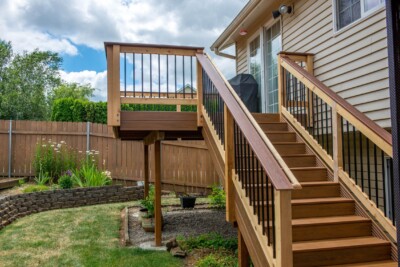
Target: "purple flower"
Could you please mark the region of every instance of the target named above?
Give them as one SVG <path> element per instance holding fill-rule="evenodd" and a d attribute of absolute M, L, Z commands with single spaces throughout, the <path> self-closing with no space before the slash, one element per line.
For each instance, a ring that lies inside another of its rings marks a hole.
<path fill-rule="evenodd" d="M 72 171 L 71 170 L 67 170 L 65 173 L 65 175 L 72 176 Z"/>

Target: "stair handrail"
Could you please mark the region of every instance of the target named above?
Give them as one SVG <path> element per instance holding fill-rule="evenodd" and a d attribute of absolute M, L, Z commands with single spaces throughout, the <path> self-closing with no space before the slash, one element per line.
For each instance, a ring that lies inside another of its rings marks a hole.
<path fill-rule="evenodd" d="M 301 189 L 301 185 L 268 138 L 254 118 L 245 106 L 233 88 L 216 66 L 212 59 L 205 53 L 198 53 L 196 56 L 199 62 L 214 84 L 238 125 L 242 130 L 245 136 L 248 140 L 257 157 L 260 161 L 260 163 L 270 178 L 276 190 L 284 190 Z"/>
<path fill-rule="evenodd" d="M 393 156 L 392 147 L 392 135 L 344 99 L 335 92 L 320 81 L 313 75 L 299 65 L 292 59 L 288 56 L 284 54 L 280 54 L 279 59 L 281 67 L 290 72 L 295 77 L 304 84 L 315 94 L 325 101 L 329 105 L 335 108 L 337 113 L 352 124 L 357 126 L 360 131 L 367 136 L 372 136 L 375 138 L 371 138 L 378 147 L 391 157 Z"/>

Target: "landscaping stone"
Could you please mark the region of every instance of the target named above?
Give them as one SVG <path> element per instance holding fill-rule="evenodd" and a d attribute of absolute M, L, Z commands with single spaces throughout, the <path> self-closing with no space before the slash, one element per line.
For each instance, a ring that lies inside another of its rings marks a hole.
<path fill-rule="evenodd" d="M 111 203 L 138 200 L 143 198 L 143 186 L 137 186 L 125 187 L 118 185 L 113 186 L 98 187 L 86 188 L 81 188 L 61 190 L 54 190 L 7 196 L 7 197 L 0 198 L 0 229 L 16 220 L 16 219 L 33 213 L 57 209 L 71 208 L 89 205 L 93 205 L 107 203 Z"/>
<path fill-rule="evenodd" d="M 166 243 L 167 251 L 171 251 L 171 249 L 178 247 L 178 242 L 177 244 L 176 238 L 173 238 L 169 239 Z"/>
<path fill-rule="evenodd" d="M 170 252 L 172 256 L 181 258 L 185 258 L 186 256 L 186 252 L 184 251 L 179 247 L 174 247 L 176 248 L 172 248 Z"/>

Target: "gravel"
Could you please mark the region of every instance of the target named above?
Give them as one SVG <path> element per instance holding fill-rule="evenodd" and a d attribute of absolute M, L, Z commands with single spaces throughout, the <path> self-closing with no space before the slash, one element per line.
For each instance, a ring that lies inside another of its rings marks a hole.
<path fill-rule="evenodd" d="M 191 236 L 195 236 L 207 233 L 216 232 L 227 238 L 237 238 L 237 230 L 229 223 L 225 219 L 225 210 L 210 209 L 205 205 L 196 205 L 196 209 L 185 209 L 174 207 L 168 207 L 168 211 L 163 212 L 164 224 L 162 235 L 164 241 L 177 236 L 182 235 L 186 237 Z M 139 246 L 143 243 L 154 240 L 154 233 L 148 233 L 143 230 L 138 219 L 138 212 L 139 208 L 135 207 L 136 208 L 129 208 L 129 237 L 132 245 Z"/>

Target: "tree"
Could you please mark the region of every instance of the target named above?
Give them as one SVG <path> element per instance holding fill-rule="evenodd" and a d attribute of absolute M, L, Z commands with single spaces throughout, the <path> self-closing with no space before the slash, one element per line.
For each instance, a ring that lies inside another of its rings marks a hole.
<path fill-rule="evenodd" d="M 53 108 L 54 101 L 59 99 L 70 98 L 78 100 L 89 101 L 89 98 L 92 97 L 95 89 L 90 86 L 89 84 L 84 85 L 80 85 L 76 83 L 62 83 L 61 85 L 57 87 L 49 93 L 48 98 L 48 102 L 50 107 Z"/>
<path fill-rule="evenodd" d="M 46 120 L 51 112 L 47 102 L 47 96 L 53 89 L 61 84 L 61 80 L 59 74 L 60 65 L 62 60 L 57 53 L 36 50 L 30 53 L 26 52 L 14 55 L 12 49 L 11 44 L 0 40 L 0 118 L 5 119 L 11 118 L 16 119 Z"/>

